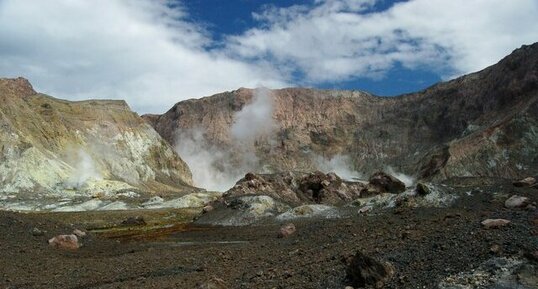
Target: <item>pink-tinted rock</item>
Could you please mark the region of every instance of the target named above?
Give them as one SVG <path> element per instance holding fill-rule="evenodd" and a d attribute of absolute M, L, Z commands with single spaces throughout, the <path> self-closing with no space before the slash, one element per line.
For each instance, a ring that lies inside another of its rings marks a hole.
<path fill-rule="evenodd" d="M 507 225 L 512 222 L 511 221 L 504 219 L 487 219 L 481 222 L 481 223 L 484 227 L 488 229 L 493 228 L 499 228 Z"/>
<path fill-rule="evenodd" d="M 358 211 L 359 214 L 364 214 L 372 210 L 372 207 L 370 206 L 365 206 L 361 208 Z"/>
<path fill-rule="evenodd" d="M 527 206 L 530 202 L 529 198 L 521 196 L 515 195 L 514 195 L 505 201 L 505 207 L 508 208 L 523 208 Z"/>
<path fill-rule="evenodd" d="M 279 231 L 278 237 L 280 238 L 284 238 L 289 236 L 295 233 L 296 229 L 295 225 L 291 223 L 290 223 L 281 227 Z"/>
<path fill-rule="evenodd" d="M 57 248 L 69 250 L 75 250 L 79 248 L 80 246 L 77 236 L 73 234 L 69 235 L 59 235 L 52 238 L 48 240 L 49 245 L 54 247 Z"/>

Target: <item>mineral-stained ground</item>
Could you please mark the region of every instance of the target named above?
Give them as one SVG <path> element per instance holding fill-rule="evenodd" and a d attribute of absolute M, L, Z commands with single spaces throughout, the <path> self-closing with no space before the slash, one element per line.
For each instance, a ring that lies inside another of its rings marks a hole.
<path fill-rule="evenodd" d="M 383 288 L 538 288 L 538 213 L 531 203 L 538 201 L 538 188 L 515 188 L 509 180 L 460 179 L 446 182 L 459 197 L 447 208 L 400 206 L 373 210 L 360 215 L 355 206 L 342 207 L 342 217 L 336 219 L 310 218 L 291 220 L 298 231 L 285 238 L 277 238 L 279 228 L 286 222 L 270 221 L 239 227 L 214 227 L 182 222 L 178 216 L 174 222 L 171 212 L 161 211 L 90 212 L 70 213 L 26 213 L 0 212 L 0 288 L 267 288 L 345 288 L 353 283 L 346 276 L 346 260 L 358 251 L 381 262 L 389 262 L 395 274 L 382 284 Z M 88 236 L 81 239 L 82 246 L 77 250 L 63 250 L 48 246 L 47 240 L 58 234 L 68 234 L 76 228 L 88 231 Z M 531 205 L 525 208 L 506 208 L 505 201 L 514 194 L 530 198 Z M 487 230 L 481 223 L 484 219 L 510 219 L 510 225 Z M 137 214 L 142 215 L 147 224 L 126 223 L 122 226 L 113 226 Z M 160 222 L 169 224 L 156 228 L 152 222 Z M 96 229 L 109 226 L 104 230 Z"/>

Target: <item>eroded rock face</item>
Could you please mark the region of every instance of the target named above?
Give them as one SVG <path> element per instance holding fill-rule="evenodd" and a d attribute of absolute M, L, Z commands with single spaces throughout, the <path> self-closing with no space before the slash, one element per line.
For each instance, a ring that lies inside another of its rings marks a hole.
<path fill-rule="evenodd" d="M 40 198 L 74 196 L 82 198 L 95 197 L 101 198 L 127 191 L 157 192 L 161 194 L 180 193 L 188 188 L 192 183 L 190 170 L 169 145 L 155 130 L 130 109 L 124 101 L 108 100 L 93 100 L 72 102 L 58 99 L 35 92 L 27 79 L 0 79 L 0 194 L 17 196 L 18 200 L 32 199 L 39 195 Z"/>
<path fill-rule="evenodd" d="M 516 50 L 497 64 L 484 70 L 433 86 L 417 93 L 388 98 L 378 97 L 363 92 L 290 88 L 271 91 L 275 129 L 268 135 L 253 142 L 246 151 L 254 153 L 260 164 L 253 171 L 269 170 L 273 172 L 293 170 L 312 171 L 321 168 L 318 158 L 329 158 L 340 155 L 348 156 L 354 169 L 366 176 L 389 165 L 404 173 L 427 179 L 444 179 L 449 177 L 474 175 L 513 178 L 519 178 L 538 174 L 538 67 L 538 43 Z M 210 147 L 226 150 L 234 146 L 234 140 L 230 132 L 238 111 L 252 102 L 254 90 L 244 88 L 196 100 L 181 101 L 163 115 L 153 115 L 145 117 L 167 141 L 173 144 L 181 143 L 177 138 L 178 132 L 186 133 L 191 130 L 202 130 L 205 141 Z M 240 152 L 229 156 L 233 158 L 242 156 Z"/>

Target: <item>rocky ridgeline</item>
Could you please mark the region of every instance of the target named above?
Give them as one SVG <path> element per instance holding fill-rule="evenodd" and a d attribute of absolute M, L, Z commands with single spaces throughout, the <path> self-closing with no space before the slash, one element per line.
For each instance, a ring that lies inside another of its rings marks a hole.
<path fill-rule="evenodd" d="M 452 177 L 473 176 L 503 177 L 513 179 L 538 174 L 538 42 L 516 50 L 496 64 L 481 71 L 434 85 L 420 92 L 394 97 L 379 97 L 359 91 L 325 90 L 294 88 L 270 90 L 268 94 L 273 108 L 272 115 L 272 130 L 251 143 L 238 145 L 233 129 L 242 110 L 253 103 L 257 90 L 243 88 L 203 98 L 179 102 L 163 115 L 143 116 L 168 142 L 181 148 L 195 131 L 204 137 L 193 139 L 198 148 L 227 153 L 229 163 L 241 163 L 244 152 L 254 153 L 259 162 L 251 171 L 266 171 L 277 172 L 293 170 L 308 171 L 323 170 L 324 160 L 329 161 L 339 156 L 349 160 L 349 166 L 363 175 L 370 175 L 380 168 L 391 166 L 401 172 L 419 179 L 442 180 Z M 259 130 L 259 126 L 249 125 L 254 130 Z"/>
<path fill-rule="evenodd" d="M 127 200 L 138 197 L 147 198 L 158 193 L 162 196 L 179 196 L 194 190 L 191 186 L 192 182 L 190 170 L 169 144 L 160 137 L 158 133 L 135 113 L 131 111 L 125 101 L 109 100 L 65 101 L 35 92 L 29 82 L 21 77 L 16 79 L 0 79 L 0 208 L 16 210 L 51 210 L 61 206 L 68 205 L 73 201 L 81 204 L 89 200 L 93 201 L 85 207 L 92 208 L 103 207 L 117 200 Z M 109 207 L 109 209 L 121 209 L 125 207 L 120 204 Z"/>

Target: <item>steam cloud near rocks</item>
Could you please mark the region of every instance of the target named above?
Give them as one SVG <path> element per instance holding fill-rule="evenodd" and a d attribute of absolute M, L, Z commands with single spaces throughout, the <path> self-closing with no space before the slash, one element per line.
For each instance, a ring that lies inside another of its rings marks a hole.
<path fill-rule="evenodd" d="M 268 88 L 259 88 L 254 91 L 252 102 L 244 106 L 235 116 L 235 120 L 230 130 L 231 147 L 224 149 L 211 144 L 206 138 L 203 129 L 178 130 L 175 149 L 191 169 L 194 184 L 209 190 L 224 191 L 230 188 L 249 171 L 259 171 L 259 161 L 254 150 L 254 141 L 265 138 L 269 140 L 272 132 L 277 127 L 273 118 L 273 101 Z"/>
<path fill-rule="evenodd" d="M 274 105 L 270 90 L 266 88 L 259 88 L 254 91 L 253 101 L 249 104 L 245 105 L 242 110 L 237 113 L 235 121 L 231 128 L 231 135 L 236 141 L 243 142 L 247 144 L 252 144 L 257 139 L 263 137 L 269 137 L 273 131 L 277 126 L 273 118 Z"/>
<path fill-rule="evenodd" d="M 275 130 L 279 127 L 273 118 L 274 105 L 271 91 L 266 88 L 257 88 L 254 93 L 251 103 L 244 106 L 235 116 L 235 120 L 230 129 L 231 144 L 228 148 L 218 147 L 208 140 L 203 129 L 179 129 L 176 133 L 176 151 L 188 165 L 191 170 L 194 184 L 205 189 L 215 191 L 225 191 L 231 187 L 248 172 L 269 173 L 271 171 L 264 171 L 255 152 L 255 141 L 265 141 L 272 145 L 277 144 Z M 360 180 L 366 177 L 354 170 L 351 158 L 343 154 L 338 154 L 328 158 L 312 154 L 312 160 L 317 169 L 325 173 L 334 172 L 341 177 L 348 180 Z M 412 177 L 396 172 L 389 166 L 386 170 L 402 181 L 408 186 L 412 185 L 414 181 Z"/>
<path fill-rule="evenodd" d="M 357 180 L 364 179 L 364 176 L 360 173 L 354 170 L 351 159 L 348 155 L 338 154 L 330 158 L 325 158 L 319 155 L 315 156 L 314 160 L 318 169 L 325 173 L 333 172 L 342 178 L 346 180 Z"/>
<path fill-rule="evenodd" d="M 406 186 L 407 187 L 411 187 L 415 184 L 416 180 L 414 177 L 400 172 L 395 171 L 391 166 L 387 166 L 384 171 L 402 181 Z"/>
<path fill-rule="evenodd" d="M 74 169 L 72 170 L 66 185 L 73 188 L 79 188 L 91 179 L 96 180 L 101 180 L 102 177 L 97 168 L 91 156 L 87 152 L 82 149 L 74 150 L 76 149 L 72 149 L 67 151 L 67 162 L 72 165 Z"/>

